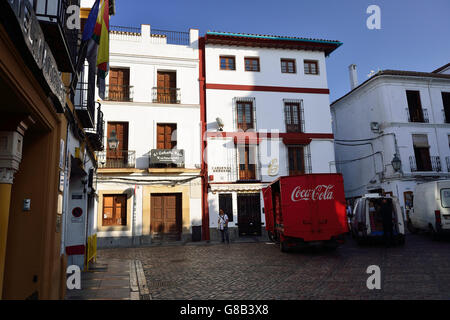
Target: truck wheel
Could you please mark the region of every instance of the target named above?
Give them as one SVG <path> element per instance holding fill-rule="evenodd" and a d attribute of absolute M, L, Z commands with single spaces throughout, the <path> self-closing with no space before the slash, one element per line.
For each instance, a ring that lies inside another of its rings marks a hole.
<path fill-rule="evenodd" d="M 280 248 L 281 252 L 287 253 L 288 251 L 289 253 L 289 249 L 287 244 L 286 241 L 280 241 Z"/>
<path fill-rule="evenodd" d="M 430 224 L 429 229 L 430 227 L 430 232 L 432 241 L 438 241 L 439 239 L 438 233 L 434 230 L 434 229 Z"/>
<path fill-rule="evenodd" d="M 275 239 L 276 241 L 274 234 L 270 231 L 268 231 L 268 237 L 270 241 L 275 242 L 276 242 Z"/>

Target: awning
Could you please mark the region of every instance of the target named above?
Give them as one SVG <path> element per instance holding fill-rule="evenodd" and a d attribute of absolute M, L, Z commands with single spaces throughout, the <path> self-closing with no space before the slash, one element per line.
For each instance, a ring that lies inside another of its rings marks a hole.
<path fill-rule="evenodd" d="M 259 184 L 210 184 L 210 188 L 211 192 L 225 192 L 236 191 L 242 193 L 255 193 L 260 192 L 263 187 L 266 187 L 262 184 L 258 183 Z"/>
<path fill-rule="evenodd" d="M 414 147 L 418 147 L 429 148 L 428 139 L 427 140 L 427 135 L 418 134 L 414 134 L 412 135 L 413 141 L 413 145 Z"/>

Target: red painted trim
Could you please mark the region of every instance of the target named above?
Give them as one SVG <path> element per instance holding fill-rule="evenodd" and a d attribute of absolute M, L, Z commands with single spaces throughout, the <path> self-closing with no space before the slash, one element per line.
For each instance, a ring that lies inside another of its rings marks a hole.
<path fill-rule="evenodd" d="M 199 76 L 200 98 L 200 110 L 201 132 L 201 176 L 202 186 L 201 184 L 202 192 L 202 240 L 210 240 L 209 223 L 209 215 L 208 192 L 208 170 L 205 151 L 207 146 L 206 131 L 206 126 L 207 122 L 206 115 L 206 86 L 205 57 L 205 38 L 200 36 L 199 41 Z"/>
<path fill-rule="evenodd" d="M 84 255 L 85 253 L 85 245 L 78 245 L 74 246 L 70 246 L 66 247 L 66 251 L 67 255 Z"/>
<path fill-rule="evenodd" d="M 323 88 L 313 88 L 293 87 L 271 86 L 244 85 L 223 84 L 219 84 L 207 83 L 206 85 L 206 89 L 230 90 L 251 91 L 279 92 L 305 93 L 320 94 L 329 94 L 331 90 Z"/>
<path fill-rule="evenodd" d="M 331 133 L 281 133 L 275 134 L 262 132 L 244 132 L 240 131 L 238 132 L 206 132 L 206 136 L 209 138 L 217 137 L 222 138 L 228 137 L 234 139 L 235 144 L 238 143 L 255 143 L 259 144 L 262 139 L 272 139 L 281 138 L 285 144 L 308 144 L 314 139 L 334 139 L 334 135 Z"/>

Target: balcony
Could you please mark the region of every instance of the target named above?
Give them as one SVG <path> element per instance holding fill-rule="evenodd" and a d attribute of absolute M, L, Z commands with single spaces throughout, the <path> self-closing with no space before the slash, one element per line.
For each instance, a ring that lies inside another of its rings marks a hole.
<path fill-rule="evenodd" d="M 177 88 L 152 87 L 152 99 L 153 103 L 174 104 L 179 104 L 181 99 L 180 98 L 180 90 L 181 89 Z"/>
<path fill-rule="evenodd" d="M 183 149 L 153 149 L 150 151 L 149 168 L 185 168 L 185 157 Z"/>
<path fill-rule="evenodd" d="M 418 109 L 414 112 L 412 112 L 408 109 L 410 108 L 405 108 L 406 111 L 408 122 L 428 123 L 429 123 L 429 118 L 427 109 Z"/>
<path fill-rule="evenodd" d="M 66 23 L 68 17 L 67 8 L 72 5 L 79 6 L 79 0 L 34 0 L 33 3 L 34 10 L 47 40 L 52 40 L 47 42 L 54 54 L 55 59 L 58 65 L 59 71 L 74 73 L 74 68 L 76 61 L 79 33 L 77 29 L 68 30 Z"/>
<path fill-rule="evenodd" d="M 136 152 L 129 150 L 122 150 L 120 151 L 105 151 L 97 152 L 98 164 L 98 168 L 114 168 L 118 169 L 129 168 L 135 168 Z"/>
<path fill-rule="evenodd" d="M 125 85 L 107 85 L 106 87 L 105 96 L 105 100 L 108 101 L 128 102 L 132 102 L 133 100 L 134 92 L 134 88 L 133 86 Z"/>
<path fill-rule="evenodd" d="M 95 104 L 94 97 L 88 100 L 88 83 L 84 82 L 79 82 L 75 91 L 73 98 L 76 113 L 81 123 L 84 128 L 95 128 L 95 111 L 94 102 Z"/>
<path fill-rule="evenodd" d="M 103 151 L 104 148 L 103 141 L 104 130 L 105 122 L 103 119 L 103 112 L 102 112 L 100 107 L 98 107 L 97 110 L 97 120 L 95 128 L 91 129 L 86 129 L 86 133 L 89 140 L 95 151 Z"/>
<path fill-rule="evenodd" d="M 440 172 L 442 171 L 440 158 L 439 156 L 432 156 L 431 155 L 429 163 L 428 161 L 422 161 L 426 163 L 417 163 L 417 162 L 414 156 L 409 157 L 411 172 Z"/>

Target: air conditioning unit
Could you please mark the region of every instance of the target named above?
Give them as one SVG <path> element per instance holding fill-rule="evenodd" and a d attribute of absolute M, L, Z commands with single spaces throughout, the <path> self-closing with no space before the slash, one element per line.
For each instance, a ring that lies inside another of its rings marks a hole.
<path fill-rule="evenodd" d="M 380 124 L 377 122 L 371 122 L 370 124 L 371 130 L 372 132 L 379 133 L 380 131 Z"/>

